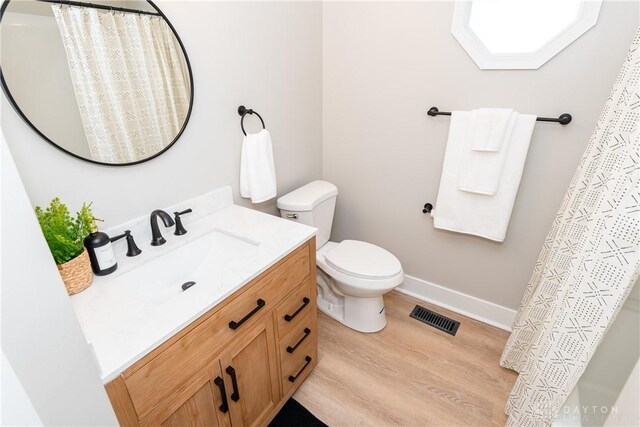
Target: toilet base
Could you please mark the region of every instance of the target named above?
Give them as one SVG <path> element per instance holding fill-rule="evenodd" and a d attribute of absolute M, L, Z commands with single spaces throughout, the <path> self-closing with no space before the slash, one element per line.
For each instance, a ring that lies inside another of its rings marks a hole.
<path fill-rule="evenodd" d="M 345 297 L 345 317 L 344 324 L 358 331 L 368 333 L 376 332 L 382 330 L 386 325 L 386 315 L 384 309 L 384 302 L 382 296 L 369 298 L 351 297 Z"/>
<path fill-rule="evenodd" d="M 317 306 L 320 311 L 348 327 L 357 331 L 365 333 L 373 333 L 382 330 L 386 325 L 386 317 L 384 307 L 383 296 L 371 297 L 353 297 L 346 295 L 339 296 L 332 292 L 329 292 L 329 285 L 326 281 L 326 278 L 319 274 L 318 281 L 318 291 Z"/>

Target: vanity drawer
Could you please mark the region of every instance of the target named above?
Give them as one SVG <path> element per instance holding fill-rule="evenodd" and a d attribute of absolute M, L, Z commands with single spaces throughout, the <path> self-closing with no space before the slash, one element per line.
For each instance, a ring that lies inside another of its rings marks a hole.
<path fill-rule="evenodd" d="M 243 289 L 241 293 L 230 297 L 228 303 L 220 308 L 216 307 L 193 324 L 187 332 L 178 334 L 179 339 L 165 347 L 160 348 L 145 358 L 142 365 L 138 363 L 124 373 L 125 381 L 132 401 L 139 419 L 143 419 L 160 407 L 175 399 L 194 377 L 212 361 L 232 340 L 265 315 L 272 312 L 291 290 L 308 278 L 310 269 L 309 245 L 304 245 Z"/>
<path fill-rule="evenodd" d="M 299 287 L 282 303 L 278 307 L 276 311 L 278 326 L 278 333 L 279 337 L 283 337 L 300 324 L 301 320 L 315 308 L 315 292 L 317 292 L 311 280 L 307 280 L 303 285 Z"/>
<path fill-rule="evenodd" d="M 302 347 L 307 341 L 311 341 L 315 339 L 316 331 L 316 325 L 311 314 L 307 313 L 291 331 L 279 341 L 279 348 L 282 363 L 284 363 L 295 355 L 300 352 Z"/>
<path fill-rule="evenodd" d="M 313 316 L 308 314 L 299 325 L 281 340 L 280 345 L 280 350 L 282 373 L 282 384 L 283 394 L 286 395 L 292 387 L 302 382 L 313 368 L 317 362 L 317 332 L 315 329 L 315 324 L 311 324 Z M 293 350 L 291 352 L 287 351 L 289 347 Z"/>

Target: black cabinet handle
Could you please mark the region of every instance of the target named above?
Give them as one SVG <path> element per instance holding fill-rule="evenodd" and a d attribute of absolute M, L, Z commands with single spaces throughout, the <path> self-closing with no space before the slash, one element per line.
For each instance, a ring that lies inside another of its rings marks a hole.
<path fill-rule="evenodd" d="M 229 322 L 229 326 L 232 330 L 236 330 L 238 328 L 245 322 L 262 308 L 266 305 L 265 301 L 261 299 L 257 299 L 257 305 L 252 311 L 242 318 L 239 322 L 231 321 Z"/>
<path fill-rule="evenodd" d="M 233 392 L 230 397 L 235 402 L 237 402 L 240 398 L 237 381 L 235 369 L 231 366 L 226 367 L 226 372 L 231 378 L 232 382 Z"/>
<path fill-rule="evenodd" d="M 305 358 L 305 362 L 306 362 L 304 365 L 298 372 L 295 376 L 292 375 L 288 378 L 291 383 L 295 382 L 296 380 L 302 373 L 310 363 L 311 363 L 312 359 L 310 356 L 306 356 Z"/>
<path fill-rule="evenodd" d="M 303 300 L 303 304 L 292 314 L 291 315 L 287 314 L 284 316 L 284 320 L 289 322 L 295 318 L 309 303 L 310 299 L 304 296 Z"/>
<path fill-rule="evenodd" d="M 216 377 L 214 381 L 215 385 L 217 385 L 220 391 L 222 402 L 223 403 L 219 406 L 219 410 L 224 413 L 228 412 L 228 404 L 225 386 L 224 381 L 220 376 Z"/>
<path fill-rule="evenodd" d="M 304 340 L 308 337 L 311 332 L 312 331 L 308 328 L 305 328 L 304 331 L 304 336 L 292 347 L 293 346 L 288 346 L 286 350 L 289 353 L 293 353 Z"/>

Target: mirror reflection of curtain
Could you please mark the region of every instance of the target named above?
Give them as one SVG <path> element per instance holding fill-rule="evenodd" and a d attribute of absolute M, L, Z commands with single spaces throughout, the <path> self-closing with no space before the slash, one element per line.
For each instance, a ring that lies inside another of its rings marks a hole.
<path fill-rule="evenodd" d="M 189 85 L 179 44 L 164 19 L 158 16 L 106 11 L 84 7 L 53 5 L 52 9 L 63 39 L 72 80 L 90 151 L 93 160 L 111 163 L 133 162 L 153 156 L 172 142 L 184 123 L 189 106 Z"/>

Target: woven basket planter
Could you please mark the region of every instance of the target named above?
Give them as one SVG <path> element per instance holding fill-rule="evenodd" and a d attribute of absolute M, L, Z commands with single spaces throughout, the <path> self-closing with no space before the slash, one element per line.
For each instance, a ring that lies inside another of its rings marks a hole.
<path fill-rule="evenodd" d="M 75 258 L 63 264 L 57 265 L 57 267 L 62 278 L 69 295 L 72 295 L 81 292 L 90 286 L 93 279 L 93 275 L 87 250 L 83 248 L 83 252 Z"/>

